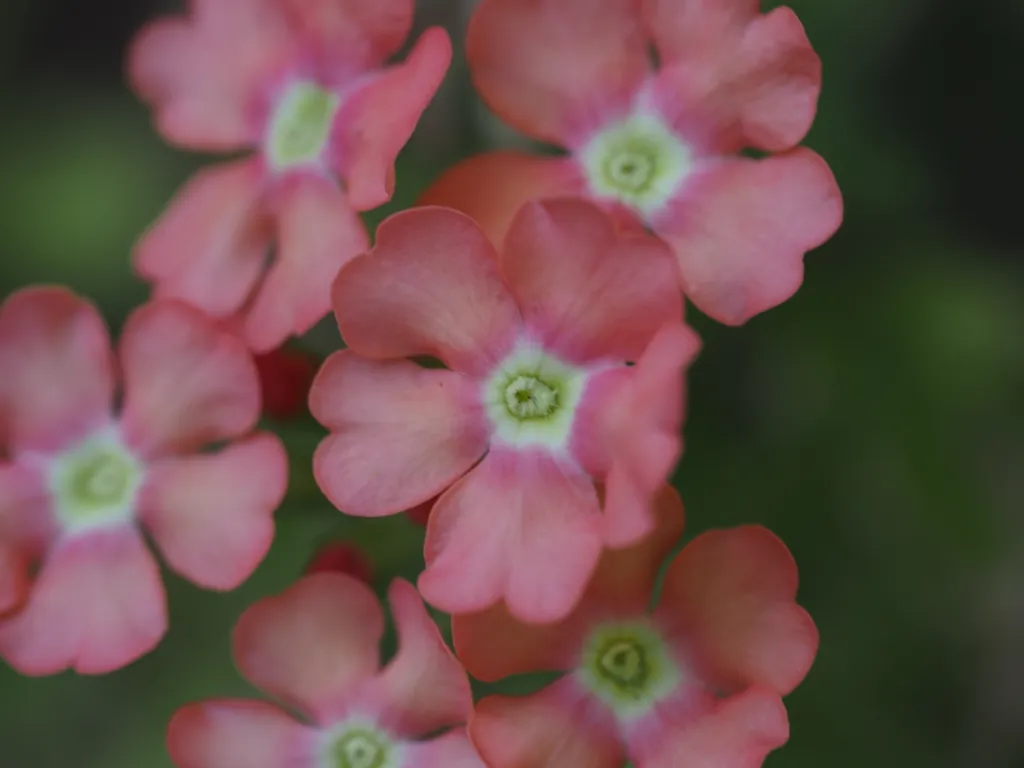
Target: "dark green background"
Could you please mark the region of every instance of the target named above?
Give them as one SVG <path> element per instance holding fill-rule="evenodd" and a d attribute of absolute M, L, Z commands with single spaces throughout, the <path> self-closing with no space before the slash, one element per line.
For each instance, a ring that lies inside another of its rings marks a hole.
<path fill-rule="evenodd" d="M 1019 101 L 1024 91 L 1024 5 L 1018 0 L 793 0 L 826 66 L 818 121 L 807 143 L 829 159 L 846 197 L 847 218 L 841 234 L 807 259 L 807 280 L 796 298 L 739 329 L 727 329 L 694 317 L 706 346 L 692 373 L 686 455 L 677 476 L 694 531 L 743 522 L 764 522 L 786 539 L 801 566 L 801 600 L 821 627 L 822 649 L 808 680 L 788 699 L 794 736 L 767 764 L 769 768 L 1024 767 L 1024 324 Z M 128 254 L 135 236 L 157 215 L 176 186 L 204 160 L 169 149 L 148 128 L 148 115 L 122 84 L 120 68 L 125 42 L 159 4 L 134 0 L 2 0 L 0 12 L 0 292 L 38 281 L 65 282 L 97 300 L 115 327 L 145 291 L 129 274 Z M 158 651 L 119 673 L 97 678 L 22 679 L 0 666 L 0 767 L 5 768 L 167 768 L 162 729 L 174 709 L 189 699 L 246 691 L 229 664 L 227 633 L 243 606 L 295 578 L 318 541 L 336 535 L 358 537 L 375 559 L 381 589 L 393 573 L 415 573 L 420 531 L 403 519 L 349 522 L 313 493 L 305 459 L 318 433 L 302 422 L 293 426 L 295 496 L 278 514 L 280 534 L 266 563 L 246 586 L 229 596 L 203 593 L 169 576 L 171 630 Z M 397 206 L 406 205 L 444 162 L 506 137 L 480 116 L 460 66 L 399 163 Z M 425 3 L 423 19 L 458 21 L 453 0 Z M 334 342 L 328 323 L 310 341 L 326 351 Z"/>

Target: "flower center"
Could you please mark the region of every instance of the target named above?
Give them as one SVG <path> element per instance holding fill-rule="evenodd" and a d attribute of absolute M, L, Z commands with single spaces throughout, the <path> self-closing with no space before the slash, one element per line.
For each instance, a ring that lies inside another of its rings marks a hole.
<path fill-rule="evenodd" d="M 650 114 L 636 113 L 626 119 L 603 130 L 593 136 L 578 154 L 578 159 L 582 166 L 592 194 L 596 197 L 615 200 L 633 208 L 646 218 L 654 214 L 673 197 L 692 170 L 694 158 L 686 144 L 658 118 Z"/>
<path fill-rule="evenodd" d="M 376 734 L 368 730 L 353 730 L 342 735 L 335 743 L 332 750 L 334 768 L 383 768 L 387 760 L 388 754 L 387 747 Z"/>
<path fill-rule="evenodd" d="M 278 171 L 300 165 L 314 163 L 320 160 L 329 139 L 332 123 L 342 100 L 338 95 L 309 82 L 298 82 L 288 90 L 278 104 L 271 119 L 267 143 L 266 152 L 270 165 Z"/>
<path fill-rule="evenodd" d="M 100 435 L 89 439 L 55 461 L 50 474 L 50 485 L 57 503 L 59 517 L 67 528 L 78 529 L 126 521 L 132 518 L 135 497 L 142 480 L 143 467 L 114 436 Z"/>
<path fill-rule="evenodd" d="M 596 696 L 607 704 L 621 717 L 641 716 L 656 704 L 674 691 L 683 678 L 681 670 L 671 657 L 663 639 L 658 632 L 645 622 L 605 625 L 593 631 L 584 650 L 579 675 L 585 686 Z"/>
<path fill-rule="evenodd" d="M 587 372 L 556 359 L 537 347 L 525 345 L 516 350 L 498 366 L 497 370 L 483 385 L 482 397 L 497 440 L 519 447 L 530 445 L 542 445 L 553 448 L 565 446 L 571 432 L 575 411 L 583 392 Z"/>

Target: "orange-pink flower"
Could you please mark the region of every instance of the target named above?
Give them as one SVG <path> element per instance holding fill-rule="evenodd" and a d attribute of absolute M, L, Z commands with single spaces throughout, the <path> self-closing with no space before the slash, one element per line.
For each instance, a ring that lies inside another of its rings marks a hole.
<path fill-rule="evenodd" d="M 192 308 L 177 301 L 156 300 L 133 312 L 125 325 L 115 359 L 104 322 L 92 305 L 63 288 L 22 289 L 0 305 L 0 554 L 0 615 L 0 656 L 25 675 L 44 675 L 71 668 L 83 673 L 102 673 L 121 667 L 155 647 L 167 628 L 167 612 L 159 570 L 142 537 L 145 528 L 171 568 L 205 589 L 232 590 L 248 577 L 269 549 L 274 532 L 272 514 L 284 495 L 288 461 L 277 437 L 252 431 L 259 416 L 259 387 L 255 367 L 243 343 Z M 227 445 L 215 453 L 203 452 L 206 446 L 227 441 Z"/>
<path fill-rule="evenodd" d="M 140 32 L 129 53 L 129 77 L 134 90 L 153 107 L 157 129 L 169 141 L 185 148 L 214 151 L 255 150 L 253 155 L 202 170 L 181 189 L 164 214 L 139 242 L 134 257 L 136 271 L 155 286 L 156 294 L 184 299 L 218 318 L 240 315 L 243 337 L 256 352 L 270 351 L 291 335 L 304 333 L 329 311 L 329 284 L 340 266 L 368 246 L 366 232 L 356 212 L 386 203 L 392 193 L 395 159 L 442 80 L 451 56 L 449 37 L 439 28 L 426 30 L 403 63 L 384 66 L 410 33 L 414 0 L 191 0 L 188 15 L 157 20 Z"/>
<path fill-rule="evenodd" d="M 485 768 L 465 735 L 465 724 L 473 705 L 467 674 L 444 643 L 411 584 L 396 579 L 387 593 L 398 634 L 398 653 L 380 670 L 379 646 L 384 633 L 384 615 L 374 593 L 359 580 L 339 573 L 318 573 L 304 577 L 282 594 L 260 600 L 241 616 L 233 634 L 234 660 L 240 672 L 257 687 L 303 719 L 299 721 L 275 704 L 251 699 L 210 700 L 184 707 L 175 714 L 168 728 L 167 741 L 172 762 L 179 768 L 315 768 L 322 766 L 386 766 L 390 768 Z M 445 727 L 454 729 L 432 739 L 423 739 Z"/>
<path fill-rule="evenodd" d="M 758 0 L 482 0 L 471 21 L 466 52 L 475 84 L 489 106 L 508 123 L 532 137 L 567 148 L 567 157 L 540 157 L 517 151 L 492 152 L 469 159 L 447 171 L 424 196 L 422 202 L 456 207 L 476 218 L 498 243 L 516 209 L 527 199 L 575 193 L 602 202 L 625 226 L 646 226 L 672 244 L 684 293 L 705 313 L 724 323 L 737 324 L 788 299 L 802 284 L 804 254 L 829 239 L 842 219 L 842 198 L 827 163 L 809 149 L 797 147 L 813 122 L 821 83 L 821 64 L 793 11 L 783 7 L 761 16 Z M 772 154 L 758 161 L 738 154 L 746 147 Z M 655 68 L 649 51 L 654 48 L 660 66 Z"/>
<path fill-rule="evenodd" d="M 704 533 L 688 543 L 669 565 L 657 607 L 648 609 L 664 558 L 674 549 L 683 528 L 683 509 L 676 491 L 666 486 L 656 504 L 658 524 L 653 534 L 632 548 L 605 552 L 579 606 L 560 623 L 532 626 L 513 617 L 505 605 L 453 618 L 454 643 L 460 659 L 474 677 L 488 682 L 527 672 L 556 671 L 565 675 L 539 692 L 525 697 L 490 696 L 479 702 L 469 725 L 470 737 L 490 768 L 543 768 L 550 765 L 578 768 L 619 768 L 627 758 L 638 768 L 759 768 L 768 753 L 788 740 L 788 720 L 781 697 L 797 686 L 809 671 L 818 647 L 818 633 L 809 615 L 795 601 L 798 571 L 784 543 L 762 527 L 747 526 Z"/>
<path fill-rule="evenodd" d="M 356 516 L 380 516 L 404 511 L 440 495 L 429 517 L 420 589 L 429 603 L 451 613 L 481 609 L 504 598 L 523 619 L 542 621 L 563 617 L 578 599 L 603 546 L 624 546 L 650 531 L 649 502 L 679 457 L 684 371 L 700 343 L 685 325 L 670 252 L 663 242 L 641 233 L 618 233 L 598 207 L 578 199 L 529 203 L 519 213 L 499 254 L 472 219 L 446 208 L 420 208 L 396 214 L 379 226 L 375 250 L 348 263 L 334 285 L 334 309 L 347 349 L 330 357 L 312 385 L 311 413 L 332 432 L 315 452 L 314 473 L 324 493 L 339 509 Z M 448 370 L 421 366 L 408 359 L 421 355 L 441 360 Z"/>

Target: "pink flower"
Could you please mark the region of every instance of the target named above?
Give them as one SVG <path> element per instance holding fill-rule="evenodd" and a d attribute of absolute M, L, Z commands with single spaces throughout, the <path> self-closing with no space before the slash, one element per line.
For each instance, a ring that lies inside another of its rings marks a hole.
<path fill-rule="evenodd" d="M 641 233 L 619 234 L 596 206 L 576 199 L 527 204 L 515 219 L 500 255 L 472 219 L 449 209 L 419 208 L 396 214 L 379 226 L 375 249 L 344 267 L 334 286 L 334 310 L 348 350 L 331 355 L 313 383 L 311 413 L 332 432 L 314 454 L 314 473 L 322 490 L 340 510 L 362 517 L 398 513 L 440 495 L 429 517 L 420 590 L 428 602 L 449 613 L 479 610 L 505 597 L 515 614 L 527 620 L 553 620 L 565 615 L 579 597 L 603 547 L 629 544 L 650 530 L 649 502 L 678 458 L 683 370 L 700 344 L 681 320 L 681 303 L 667 246 Z M 423 367 L 403 357 L 439 358 L 449 370 Z M 600 505 L 598 482 L 616 503 Z M 640 390 L 658 401 L 636 406 Z"/>
<path fill-rule="evenodd" d="M 703 312 L 724 323 L 737 324 L 790 298 L 803 281 L 803 254 L 828 240 L 841 223 L 843 202 L 828 165 L 812 151 L 797 147 L 813 122 L 821 81 L 821 65 L 793 11 L 784 7 L 760 16 L 757 0 L 481 0 L 468 29 L 467 56 L 476 86 L 495 112 L 526 135 L 567 148 L 569 156 L 549 158 L 509 150 L 479 155 L 452 168 L 422 197 L 425 203 L 452 206 L 473 216 L 498 242 L 519 204 L 533 198 L 576 193 L 601 202 L 629 226 L 648 226 L 673 246 L 684 292 Z M 758 161 L 737 154 L 747 146 L 772 154 Z M 662 65 L 654 70 L 648 52 L 653 46 Z"/>
<path fill-rule="evenodd" d="M 552 765 L 580 768 L 619 768 L 627 758 L 638 768 L 759 768 L 768 752 L 788 740 L 788 720 L 781 698 L 802 682 L 815 657 L 819 637 L 810 616 L 794 602 L 797 586 L 796 565 L 783 543 L 763 527 L 751 526 L 708 532 L 693 539 L 670 563 L 657 608 L 648 610 L 657 575 L 666 556 L 674 549 L 683 527 L 683 507 L 675 491 L 667 486 L 656 503 L 658 526 L 652 535 L 632 548 L 605 553 L 580 605 L 560 623 L 530 626 L 514 618 L 504 606 L 453 618 L 454 643 L 459 657 L 473 677 L 492 682 L 511 675 L 544 670 L 566 672 L 562 678 L 537 693 L 523 697 L 490 696 L 479 702 L 469 728 L 471 738 L 490 768 L 541 768 Z"/>
<path fill-rule="evenodd" d="M 202 170 L 181 189 L 165 214 L 138 242 L 134 263 L 139 274 L 154 284 L 157 295 L 180 298 L 219 318 L 240 315 L 244 337 L 255 352 L 270 351 L 291 335 L 303 334 L 330 310 L 329 285 L 340 266 L 369 246 L 358 212 L 376 207 L 391 198 L 395 159 L 446 73 L 451 54 L 447 33 L 438 28 L 426 30 L 403 63 L 385 67 L 383 63 L 400 49 L 411 28 L 414 0 L 191 0 L 189 15 L 156 20 L 139 34 L 130 51 L 128 68 L 132 88 L 153 107 L 157 128 L 166 139 L 185 148 L 214 151 L 255 150 L 254 155 Z M 276 257 L 265 267 L 273 244 Z"/>
<path fill-rule="evenodd" d="M 464 725 L 473 705 L 467 675 L 442 640 L 413 586 L 402 580 L 394 580 L 388 594 L 400 646 L 393 659 L 379 672 L 379 646 L 384 630 L 384 616 L 373 592 L 363 582 L 339 573 L 319 573 L 305 577 L 281 594 L 261 600 L 243 614 L 233 632 L 235 665 L 250 682 L 305 719 L 300 722 L 275 705 L 258 700 L 224 699 L 188 705 L 177 712 L 169 724 L 167 741 L 171 759 L 178 768 L 378 768 L 485 768 L 465 735 Z M 419 741 L 428 734 L 449 726 L 458 728 L 431 740 Z"/>
<path fill-rule="evenodd" d="M 284 495 L 288 461 L 277 437 L 251 433 L 260 412 L 256 370 L 244 345 L 192 308 L 174 301 L 157 300 L 133 312 L 125 325 L 115 359 L 103 320 L 92 305 L 63 288 L 22 289 L 0 305 L 0 560 L 0 612 L 25 600 L 23 607 L 0 620 L 0 655 L 24 675 L 45 675 L 71 667 L 82 673 L 103 673 L 123 666 L 156 647 L 167 626 L 165 598 L 157 563 L 142 541 L 145 528 L 171 568 L 206 589 L 229 590 L 243 582 L 266 554 L 273 536 L 272 514 Z M 229 441 L 216 453 L 201 451 L 206 446 Z M 29 593 L 28 568 L 39 567 Z"/>

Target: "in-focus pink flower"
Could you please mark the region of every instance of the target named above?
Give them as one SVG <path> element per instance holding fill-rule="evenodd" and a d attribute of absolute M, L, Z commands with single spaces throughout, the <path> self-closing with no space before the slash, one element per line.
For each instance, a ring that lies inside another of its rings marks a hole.
<path fill-rule="evenodd" d="M 648 610 L 660 567 L 683 531 L 683 510 L 677 492 L 666 486 L 656 504 L 658 524 L 653 534 L 632 548 L 605 552 L 582 601 L 571 615 L 554 625 L 528 625 L 514 618 L 504 606 L 453 618 L 454 643 L 460 659 L 472 675 L 486 682 L 533 671 L 560 671 L 566 675 L 539 692 L 525 697 L 491 696 L 480 701 L 470 722 L 469 735 L 490 768 L 619 768 L 627 758 L 638 768 L 759 768 L 768 753 L 788 740 L 788 718 L 781 698 L 802 682 L 815 657 L 819 638 L 812 619 L 795 601 L 798 571 L 786 545 L 763 527 L 747 526 L 704 533 L 688 543 L 669 565 L 657 608 Z"/>
<path fill-rule="evenodd" d="M 484 768 L 465 734 L 465 724 L 473 705 L 467 674 L 444 643 L 412 585 L 399 579 L 392 583 L 388 595 L 400 645 L 394 658 L 380 671 L 379 645 L 384 632 L 384 615 L 373 592 L 362 582 L 339 573 L 317 573 L 303 578 L 282 594 L 261 600 L 243 614 L 233 632 L 234 661 L 242 674 L 255 686 L 304 719 L 298 721 L 280 707 L 264 701 L 240 699 L 211 700 L 184 707 L 175 714 L 168 727 L 167 742 L 172 761 L 179 768 Z M 421 739 L 446 727 L 455 729 L 430 740 Z"/>
<path fill-rule="evenodd" d="M 240 315 L 243 334 L 251 348 L 260 353 L 277 347 L 290 335 L 303 334 L 329 311 L 330 284 L 339 267 L 368 246 L 366 231 L 356 212 L 378 207 L 392 196 L 395 159 L 444 76 L 451 57 L 450 41 L 443 29 L 427 29 L 402 63 L 385 67 L 385 61 L 399 50 L 411 29 L 414 1 L 406 0 L 190 0 L 188 15 L 157 20 L 142 30 L 131 47 L 128 66 L 132 88 L 153 108 L 157 129 L 169 141 L 185 148 L 214 151 L 255 150 L 253 155 L 202 170 L 181 189 L 164 214 L 139 242 L 133 259 L 137 273 L 154 284 L 157 295 L 181 298 L 220 318 Z"/>
<path fill-rule="evenodd" d="M 123 666 L 155 647 L 167 628 L 165 597 L 157 564 L 143 541 L 144 528 L 171 568 L 202 587 L 228 591 L 245 580 L 268 551 L 274 532 L 272 515 L 286 491 L 287 461 L 281 442 L 269 433 L 251 434 L 259 415 L 259 387 L 255 367 L 243 343 L 191 307 L 176 301 L 156 300 L 133 312 L 125 325 L 115 359 L 104 322 L 93 306 L 64 288 L 23 289 L 0 305 L 0 554 L 0 611 L 25 603 L 0 621 L 0 655 L 23 674 L 44 676 L 70 667 L 82 673 L 103 673 Z M 227 445 L 212 454 L 203 448 L 227 441 Z M 28 573 L 39 568 L 28 593 Z"/>
<path fill-rule="evenodd" d="M 479 610 L 504 598 L 523 619 L 541 621 L 564 617 L 581 594 L 603 546 L 625 546 L 650 530 L 649 502 L 679 458 L 683 371 L 700 344 L 684 324 L 671 254 L 663 242 L 641 233 L 618 233 L 598 207 L 579 199 L 528 203 L 513 222 L 500 256 L 471 218 L 446 208 L 418 208 L 393 215 L 379 227 L 375 250 L 347 264 L 334 284 L 334 309 L 347 349 L 329 357 L 311 389 L 311 413 L 332 432 L 314 454 L 314 473 L 324 494 L 341 510 L 360 517 L 399 513 L 440 495 L 429 517 L 420 590 L 428 602 L 449 613 Z M 449 369 L 424 368 L 406 357 L 439 358 Z M 601 505 L 599 482 L 614 503 Z M 638 404 L 641 390 L 651 402 Z"/>
<path fill-rule="evenodd" d="M 367 553 L 355 543 L 346 541 L 333 541 L 319 548 L 305 569 L 305 573 L 332 572 L 346 574 L 370 585 L 373 580 L 373 565 Z"/>
<path fill-rule="evenodd" d="M 275 419 L 285 421 L 299 416 L 307 407 L 309 388 L 318 368 L 319 359 L 311 353 L 288 346 L 282 347 L 254 357 L 260 380 L 262 407 L 265 414 Z"/>
<path fill-rule="evenodd" d="M 804 254 L 829 239 L 841 222 L 843 201 L 826 161 L 808 149 L 797 147 L 813 122 L 821 83 L 821 64 L 793 11 L 783 7 L 761 16 L 758 0 L 481 0 L 468 31 L 467 56 L 476 87 L 497 115 L 528 135 L 568 149 L 568 157 L 542 157 L 512 150 L 483 154 L 452 167 L 427 191 L 421 202 L 456 207 L 479 221 L 498 243 L 519 205 L 532 198 L 578 193 L 605 204 L 626 226 L 647 226 L 673 246 L 684 292 L 703 312 L 724 323 L 737 324 L 788 299 L 802 284 Z M 758 161 L 738 154 L 747 146 L 772 155 Z M 653 45 L 661 66 L 653 68 L 649 51 Z"/>

